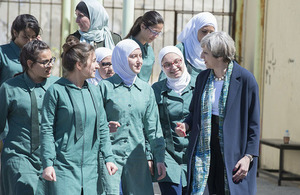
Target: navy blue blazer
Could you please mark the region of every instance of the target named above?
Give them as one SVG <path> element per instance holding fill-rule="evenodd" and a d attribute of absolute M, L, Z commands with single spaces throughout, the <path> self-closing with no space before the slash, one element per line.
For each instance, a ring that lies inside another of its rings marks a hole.
<path fill-rule="evenodd" d="M 260 125 L 260 115 L 259 92 L 257 83 L 253 74 L 235 62 L 234 63 L 229 88 L 225 111 L 225 115 L 223 127 L 224 137 L 224 159 L 229 185 L 230 192 L 232 195 L 239 194 L 248 195 L 256 194 L 256 182 L 257 162 L 257 158 L 254 159 L 250 166 L 247 176 L 242 181 L 237 184 L 234 183 L 232 179 L 232 172 L 237 162 L 246 154 L 250 154 L 256 157 L 260 154 L 259 153 Z M 207 69 L 199 74 L 197 78 L 194 94 L 190 106 L 190 113 L 184 122 L 185 122 L 189 125 L 190 137 L 187 153 L 188 157 L 188 193 L 190 193 L 191 188 L 193 167 L 191 167 L 194 153 L 199 135 L 201 123 L 201 113 L 199 112 L 201 107 L 201 97 L 207 80 L 210 73 L 211 69 Z"/>

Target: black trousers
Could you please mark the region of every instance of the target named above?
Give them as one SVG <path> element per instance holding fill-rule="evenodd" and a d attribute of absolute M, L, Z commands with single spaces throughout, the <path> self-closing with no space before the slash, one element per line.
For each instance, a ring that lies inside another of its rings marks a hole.
<path fill-rule="evenodd" d="M 223 158 L 221 152 L 219 138 L 219 117 L 214 115 L 212 117 L 211 144 L 210 143 L 211 148 L 211 157 L 209 174 L 208 179 L 208 186 L 209 194 L 214 194 L 221 195 L 225 194 L 224 187 L 224 163 Z"/>

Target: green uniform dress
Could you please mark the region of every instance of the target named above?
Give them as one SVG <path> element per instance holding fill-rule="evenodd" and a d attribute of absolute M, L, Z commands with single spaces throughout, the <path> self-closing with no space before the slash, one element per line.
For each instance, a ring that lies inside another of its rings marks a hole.
<path fill-rule="evenodd" d="M 8 44 L 2 45 L 0 47 L 0 85 L 8 79 L 13 77 L 15 74 L 23 71 L 22 67 L 19 60 L 20 54 L 21 49 L 12 41 Z"/>
<path fill-rule="evenodd" d="M 155 60 L 155 57 L 154 52 L 152 47 L 147 43 L 143 45 L 143 44 L 133 37 L 129 37 L 136 42 L 137 42 L 141 49 L 142 53 L 143 64 L 140 72 L 138 75 L 139 78 L 146 82 L 149 82 Z"/>
<path fill-rule="evenodd" d="M 176 45 L 177 49 L 178 47 L 179 49 L 182 53 L 184 57 L 186 66 L 187 68 L 188 73 L 191 75 L 191 81 L 192 79 L 194 83 L 195 82 L 198 75 L 202 70 L 201 69 L 197 69 L 189 63 L 190 62 L 186 59 L 184 45 L 183 43 L 180 43 Z M 161 73 L 160 73 L 158 81 L 160 81 L 166 78 L 166 76 L 162 70 Z"/>
<path fill-rule="evenodd" d="M 3 133 L 7 121 L 9 129 L 4 145 L 1 158 L 1 194 L 5 195 L 18 194 L 44 194 L 43 181 L 41 177 L 42 171 L 42 165 L 40 159 L 40 147 L 32 148 L 32 141 L 33 136 L 39 137 L 39 131 L 32 132 L 31 124 L 32 126 L 31 107 L 32 103 L 31 98 L 31 93 L 34 92 L 36 99 L 35 109 L 37 114 L 36 120 L 37 125 L 41 119 L 40 113 L 44 96 L 45 93 L 49 86 L 59 78 L 55 77 L 51 77 L 39 84 L 34 83 L 28 76 L 26 72 L 3 83 L 0 89 L 0 108 L 1 112 L 0 117 L 0 133 Z"/>
<path fill-rule="evenodd" d="M 44 170 L 47 166 L 53 166 L 56 173 L 56 182 L 47 182 L 50 195 L 80 195 L 82 190 L 85 195 L 90 195 L 98 194 L 100 190 L 97 185 L 98 179 L 98 154 L 100 149 L 102 152 L 106 162 L 114 162 L 109 136 L 108 124 L 98 88 L 86 82 L 82 88 L 79 88 L 65 78 L 61 78 L 47 90 L 43 104 L 42 115 L 41 142 L 41 157 Z"/>
<path fill-rule="evenodd" d="M 166 145 L 165 158 L 165 162 L 167 170 L 167 176 L 158 182 L 170 182 L 174 183 L 179 184 L 181 183 L 184 188 L 187 184 L 186 176 L 187 172 L 187 160 L 185 154 L 188 144 L 188 136 L 184 137 L 179 137 L 175 132 L 176 122 L 182 122 L 189 113 L 189 106 L 193 95 L 194 87 L 194 82 L 190 82 L 188 86 L 183 90 L 181 95 L 177 94 L 172 90 L 167 87 L 167 79 L 157 82 L 152 85 L 156 97 L 156 101 L 158 105 L 161 124 Z"/>
<path fill-rule="evenodd" d="M 125 85 L 119 75 L 115 74 L 114 76 L 100 82 L 99 85 L 103 98 L 104 105 L 107 115 L 108 121 L 118 121 L 121 125 L 116 132 L 110 134 L 113 152 L 114 153 L 118 169 L 117 173 L 111 177 L 105 174 L 101 181 L 101 185 L 104 186 L 105 192 L 102 194 L 119 194 L 120 182 L 121 179 L 123 193 L 127 195 L 132 194 L 134 195 L 145 194 L 153 195 L 153 190 L 151 176 L 148 165 L 145 152 L 145 140 L 148 140 L 152 149 L 155 162 L 164 162 L 164 154 L 165 148 L 163 136 L 159 120 L 157 105 L 155 101 L 155 97 L 152 89 L 149 84 L 137 78 L 134 84 L 129 87 Z M 101 172 L 105 172 L 104 167 Z"/>

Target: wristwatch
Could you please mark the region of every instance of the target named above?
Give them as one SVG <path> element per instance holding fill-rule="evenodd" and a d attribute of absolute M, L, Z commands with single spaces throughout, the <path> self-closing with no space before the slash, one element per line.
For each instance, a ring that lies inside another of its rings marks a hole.
<path fill-rule="evenodd" d="M 253 160 L 253 156 L 249 154 L 246 154 L 244 155 L 250 159 L 250 162 L 254 161 Z"/>

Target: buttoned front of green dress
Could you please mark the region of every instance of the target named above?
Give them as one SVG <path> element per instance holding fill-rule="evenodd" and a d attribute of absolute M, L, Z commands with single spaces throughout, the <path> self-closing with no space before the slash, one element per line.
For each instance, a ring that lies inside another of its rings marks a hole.
<path fill-rule="evenodd" d="M 186 173 L 187 175 L 187 162 L 185 157 L 185 153 L 188 145 L 188 136 L 184 137 L 179 137 L 175 132 L 176 122 L 182 122 L 189 113 L 189 106 L 193 95 L 194 87 L 193 82 L 190 82 L 188 86 L 184 89 L 181 95 L 177 94 L 172 90 L 167 87 L 167 79 L 154 83 L 152 87 L 154 91 L 159 110 L 160 120 L 163 132 L 166 145 L 165 158 L 165 162 L 167 169 L 167 176 L 163 179 L 158 182 L 170 182 L 178 184 L 182 183 L 183 188 L 187 185 Z"/>
<path fill-rule="evenodd" d="M 34 83 L 28 76 L 26 72 L 3 83 L 0 89 L 0 108 L 1 112 L 0 119 L 0 133 L 3 133 L 7 120 L 9 129 L 7 136 L 6 136 L 1 158 L 1 192 L 6 195 L 15 194 L 44 194 L 43 181 L 41 177 L 42 171 L 42 165 L 40 159 L 40 148 L 32 152 L 31 143 L 31 101 L 30 94 L 32 90 L 34 90 L 36 97 L 39 116 L 39 121 L 41 121 L 41 116 L 40 114 L 44 95 L 49 86 L 59 78 L 55 77 L 51 77 L 47 79 L 42 83 L 38 84 Z"/>
<path fill-rule="evenodd" d="M 15 74 L 23 71 L 22 67 L 19 60 L 20 54 L 21 49 L 12 41 L 8 44 L 2 45 L 0 47 L 0 85 L 8 79 L 13 77 Z"/>
<path fill-rule="evenodd" d="M 50 194 L 81 195 L 81 188 L 85 194 L 98 194 L 100 190 L 97 185 L 98 179 L 98 158 L 99 148 L 102 152 L 106 162 L 114 162 L 109 136 L 108 124 L 98 88 L 85 82 L 83 87 L 79 88 L 65 78 L 61 78 L 46 92 L 46 96 L 43 103 L 42 116 L 41 141 L 41 157 L 44 169 L 49 166 L 53 166 L 56 173 L 57 182 L 48 182 Z"/>
<path fill-rule="evenodd" d="M 187 68 L 188 73 L 190 74 L 193 79 L 191 80 L 194 82 L 195 82 L 198 75 L 202 70 L 198 69 L 191 65 L 187 59 L 186 60 L 185 53 L 184 44 L 182 43 L 180 43 L 176 45 L 177 49 L 178 47 L 179 49 L 182 53 L 184 57 L 186 66 Z M 161 73 L 160 73 L 158 81 L 160 81 L 166 78 L 166 76 L 164 72 L 162 70 Z"/>
<path fill-rule="evenodd" d="M 142 56 L 143 62 L 141 70 L 139 74 L 138 75 L 139 78 L 146 82 L 149 82 L 152 72 L 153 66 L 155 61 L 155 57 L 153 49 L 148 43 L 143 44 L 133 37 L 129 37 L 132 39 L 136 42 L 137 42 L 140 47 L 142 52 Z"/>
<path fill-rule="evenodd" d="M 105 178 L 101 181 L 105 189 L 104 194 L 119 194 L 120 179 L 122 182 L 122 189 L 124 194 L 149 194 L 153 195 L 153 190 L 151 178 L 145 152 L 145 140 L 148 140 L 152 149 L 155 162 L 164 162 L 164 149 L 165 147 L 161 128 L 159 120 L 157 105 L 155 101 L 155 97 L 152 89 L 149 84 L 137 78 L 134 84 L 129 87 L 125 85 L 120 77 L 116 73 L 115 75 L 99 83 L 99 87 L 101 91 L 108 121 L 118 121 L 121 125 L 116 132 L 110 134 L 113 151 L 119 169 L 115 175 L 111 176 L 105 175 Z"/>

